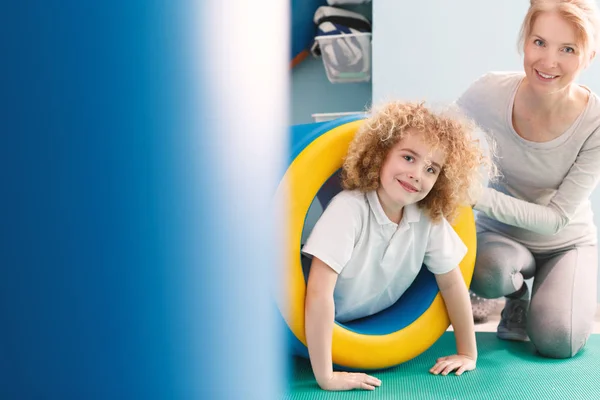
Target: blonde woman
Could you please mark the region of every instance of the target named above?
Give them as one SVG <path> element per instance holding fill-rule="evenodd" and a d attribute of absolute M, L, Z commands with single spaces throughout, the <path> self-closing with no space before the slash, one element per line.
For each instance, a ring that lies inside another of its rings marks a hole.
<path fill-rule="evenodd" d="M 474 208 L 481 212 L 477 221 L 478 237 L 477 260 L 471 289 L 478 295 L 487 298 L 506 296 L 507 300 L 497 332 L 499 338 L 509 340 L 531 340 L 541 355 L 554 358 L 569 358 L 582 349 L 592 329 L 596 306 L 597 260 L 597 236 L 589 197 L 596 186 L 600 175 L 600 98 L 588 88 L 576 83 L 577 76 L 594 60 L 598 44 L 599 14 L 595 1 L 589 0 L 533 0 L 522 24 L 520 43 L 524 56 L 524 72 L 506 73 L 488 73 L 473 83 L 458 101 L 459 106 L 492 137 L 496 147 L 496 161 L 502 178 L 491 182 Z M 524 280 L 534 277 L 531 296 Z"/>

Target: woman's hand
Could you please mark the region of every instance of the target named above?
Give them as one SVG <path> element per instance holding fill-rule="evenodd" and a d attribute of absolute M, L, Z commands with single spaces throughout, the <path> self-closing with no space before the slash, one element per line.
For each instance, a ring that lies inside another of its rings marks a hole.
<path fill-rule="evenodd" d="M 476 360 L 470 357 L 462 355 L 453 355 L 450 356 L 438 358 L 436 364 L 431 368 L 429 372 L 435 375 L 441 374 L 445 376 L 446 375 L 455 370 L 457 376 L 461 375 L 464 371 L 468 371 L 476 369 Z"/>
<path fill-rule="evenodd" d="M 362 373 L 334 372 L 333 373 L 330 379 L 323 382 L 319 382 L 319 385 L 322 389 L 330 391 L 346 391 L 355 389 L 372 390 L 381 385 L 381 381 L 375 377 Z"/>

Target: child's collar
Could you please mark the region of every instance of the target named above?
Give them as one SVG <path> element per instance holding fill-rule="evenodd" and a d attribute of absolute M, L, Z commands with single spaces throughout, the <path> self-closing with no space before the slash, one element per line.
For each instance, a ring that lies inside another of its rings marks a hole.
<path fill-rule="evenodd" d="M 376 191 L 369 191 L 366 195 L 369 205 L 375 216 L 377 221 L 381 225 L 394 224 L 385 213 L 377 195 Z M 412 223 L 420 221 L 421 211 L 417 205 L 418 204 L 411 204 L 404 207 L 404 212 L 402 220 L 406 220 L 407 223 Z"/>

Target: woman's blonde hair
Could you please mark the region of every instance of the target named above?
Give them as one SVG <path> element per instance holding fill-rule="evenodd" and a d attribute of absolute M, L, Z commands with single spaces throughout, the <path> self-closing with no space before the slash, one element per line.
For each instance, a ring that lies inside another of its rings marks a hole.
<path fill-rule="evenodd" d="M 524 49 L 525 41 L 530 35 L 534 24 L 539 15 L 546 12 L 556 12 L 575 29 L 577 44 L 582 47 L 584 55 L 588 55 L 597 50 L 599 42 L 600 32 L 600 13 L 595 0 L 530 0 L 530 6 L 522 24 L 519 36 L 519 48 Z"/>
<path fill-rule="evenodd" d="M 435 184 L 427 196 L 419 202 L 419 206 L 427 212 L 432 221 L 437 222 L 443 217 L 450 221 L 454 219 L 460 205 L 469 205 L 474 202 L 472 196 L 473 188 L 481 185 L 480 168 L 486 161 L 478 142 L 472 138 L 476 126 L 456 112 L 436 113 L 425 107 L 424 103 L 408 103 L 396 101 L 387 103 L 377 110 L 372 110 L 372 114 L 361 127 L 352 141 L 342 169 L 342 187 L 347 190 L 357 190 L 366 192 L 378 189 L 380 185 L 380 170 L 391 148 L 410 133 L 421 134 L 424 141 L 433 148 L 444 151 L 446 160 Z"/>

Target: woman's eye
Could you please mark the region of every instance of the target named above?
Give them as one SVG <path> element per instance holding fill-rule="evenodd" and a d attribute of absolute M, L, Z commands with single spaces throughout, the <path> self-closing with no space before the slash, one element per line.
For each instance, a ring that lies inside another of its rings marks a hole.
<path fill-rule="evenodd" d="M 404 158 L 404 159 L 410 162 L 413 161 L 413 157 L 408 155 L 406 155 L 402 157 Z"/>
<path fill-rule="evenodd" d="M 542 46 L 544 45 L 543 41 L 539 39 L 535 39 L 534 42 L 535 45 L 538 46 Z"/>
<path fill-rule="evenodd" d="M 436 172 L 436 171 L 433 167 L 429 167 L 427 170 L 428 173 L 435 174 Z"/>
<path fill-rule="evenodd" d="M 564 52 L 569 53 L 573 53 L 576 51 L 571 47 L 565 47 L 563 50 Z"/>

